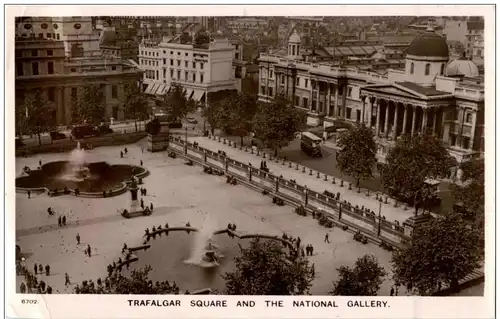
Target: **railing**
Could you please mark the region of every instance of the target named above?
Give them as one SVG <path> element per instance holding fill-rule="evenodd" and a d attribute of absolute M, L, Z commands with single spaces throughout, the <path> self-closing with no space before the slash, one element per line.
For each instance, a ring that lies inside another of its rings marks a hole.
<path fill-rule="evenodd" d="M 385 220 L 385 218 L 377 216 L 373 211 L 363 210 L 345 201 L 338 200 L 332 197 L 319 193 L 304 186 L 290 181 L 285 178 L 276 176 L 271 173 L 261 170 L 250 165 L 240 162 L 218 153 L 189 142 L 186 143 L 181 137 L 171 136 L 170 139 L 171 148 L 184 153 L 201 161 L 207 165 L 209 164 L 214 165 L 220 169 L 244 179 L 248 182 L 260 187 L 268 190 L 277 196 L 281 196 L 286 198 L 290 201 L 295 202 L 296 206 L 301 205 L 311 210 L 326 213 L 333 220 L 338 223 L 344 223 L 364 233 L 380 242 L 382 241 L 400 247 L 410 238 L 404 234 L 404 229 L 401 225 Z"/>

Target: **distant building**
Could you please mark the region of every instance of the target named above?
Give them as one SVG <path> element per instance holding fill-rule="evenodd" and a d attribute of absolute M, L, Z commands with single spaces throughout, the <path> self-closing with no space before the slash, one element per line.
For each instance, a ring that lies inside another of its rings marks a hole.
<path fill-rule="evenodd" d="M 205 102 L 208 93 L 224 90 L 236 90 L 236 82 L 233 71 L 233 64 L 234 48 L 228 39 L 215 39 L 200 47 L 192 42 L 183 42 L 180 36 L 175 38 L 165 37 L 160 41 L 153 41 L 143 40 L 139 47 L 139 67 L 144 71 L 143 86 L 144 92 L 151 95 L 160 96 L 165 95 L 175 83 L 185 88 L 186 96 L 200 102 Z"/>
<path fill-rule="evenodd" d="M 453 19 L 446 19 L 444 27 L 443 32 L 446 36 L 446 39 L 450 41 L 460 41 L 464 45 L 465 49 L 465 56 L 471 59 L 474 53 L 475 43 L 481 43 L 481 38 L 484 38 L 484 19 L 477 17 L 469 17 L 471 18 L 457 20 Z"/>
<path fill-rule="evenodd" d="M 259 60 L 259 100 L 270 101 L 279 95 L 284 95 L 292 101 L 294 106 L 307 111 L 309 125 L 331 126 L 338 119 L 355 123 L 364 123 L 374 130 L 378 147 L 377 157 L 383 162 L 388 152 L 394 145 L 396 139 L 403 134 L 413 135 L 425 131 L 439 136 L 447 146 L 450 153 L 460 162 L 482 155 L 484 151 L 484 82 L 470 62 L 455 61 L 448 65 L 449 57 L 448 46 L 445 39 L 436 33 L 429 27 L 425 32 L 416 37 L 407 49 L 403 70 L 389 69 L 385 75 L 348 66 L 334 66 L 330 63 L 317 63 L 304 61 L 301 55 L 301 43 L 296 36 L 290 37 L 287 54 L 261 54 Z"/>
<path fill-rule="evenodd" d="M 238 18 L 227 21 L 226 26 L 227 28 L 232 29 L 255 29 L 253 30 L 263 29 L 268 27 L 268 21 L 264 19 L 258 18 L 246 17 L 242 17 L 244 18 Z"/>
<path fill-rule="evenodd" d="M 59 125 L 68 125 L 73 123 L 71 105 L 81 92 L 84 85 L 99 85 L 104 93 L 105 101 L 105 116 L 109 118 L 124 119 L 125 115 L 122 107 L 127 87 L 137 85 L 142 76 L 142 71 L 118 58 L 105 58 L 102 54 L 99 44 L 99 32 L 92 29 L 92 22 L 90 17 L 24 17 L 16 20 L 15 58 L 16 66 L 15 88 L 16 92 L 16 107 L 22 107 L 24 99 L 30 91 L 41 90 L 49 103 L 53 103 L 56 108 L 55 117 Z"/>

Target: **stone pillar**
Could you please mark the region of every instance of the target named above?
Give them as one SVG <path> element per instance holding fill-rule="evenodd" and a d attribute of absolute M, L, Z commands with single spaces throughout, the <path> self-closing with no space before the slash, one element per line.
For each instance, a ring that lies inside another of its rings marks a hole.
<path fill-rule="evenodd" d="M 73 103 L 71 95 L 71 87 L 64 87 L 64 98 L 65 116 L 65 120 L 68 124 L 72 123 L 72 103 Z"/>
<path fill-rule="evenodd" d="M 57 124 L 68 124 L 70 123 L 66 123 L 65 116 L 65 108 L 63 87 L 57 87 L 55 91 L 55 102 L 57 113 L 56 112 L 57 120 Z"/>
<path fill-rule="evenodd" d="M 475 131 L 477 120 L 477 111 L 474 111 L 472 114 L 472 123 L 471 132 L 470 136 L 471 136 L 469 147 L 469 150 L 473 151 L 473 147 L 475 139 Z"/>
<path fill-rule="evenodd" d="M 376 135 L 378 138 L 380 131 L 380 103 L 377 99 L 373 102 L 376 103 L 377 108 L 376 123 L 375 122 L 376 128 Z"/>
<path fill-rule="evenodd" d="M 424 107 L 423 112 L 422 125 L 421 132 L 424 133 L 426 132 L 428 121 L 428 109 Z"/>
<path fill-rule="evenodd" d="M 370 108 L 369 108 L 368 125 L 370 127 L 372 127 L 372 120 L 373 112 L 373 108 L 374 100 L 373 102 L 372 98 L 368 97 Z"/>
<path fill-rule="evenodd" d="M 317 92 L 316 95 L 316 104 L 317 112 L 318 114 L 322 113 L 322 109 L 320 107 L 320 83 L 318 80 L 316 83 Z"/>
<path fill-rule="evenodd" d="M 446 116 L 447 116 L 446 111 L 443 107 L 441 110 L 442 117 L 441 121 L 441 125 L 439 135 L 438 137 L 444 141 L 445 143 L 449 141 L 449 133 L 447 134 L 448 136 L 445 136 L 445 134 Z"/>
<path fill-rule="evenodd" d="M 335 85 L 335 86 L 334 109 L 334 116 L 335 118 L 340 117 L 340 116 L 341 115 L 337 116 L 338 108 L 338 84 Z"/>
<path fill-rule="evenodd" d="M 364 95 L 362 98 L 361 96 L 362 104 L 362 110 L 361 119 L 360 119 L 362 124 L 366 123 L 365 122 L 365 120 L 366 114 L 365 116 L 366 102 L 366 98 Z"/>
<path fill-rule="evenodd" d="M 388 133 L 389 115 L 389 108 L 390 102 L 388 101 L 386 102 L 385 113 L 384 130 L 384 137 L 386 138 L 388 137 Z"/>
<path fill-rule="evenodd" d="M 345 118 L 346 114 L 346 103 L 347 87 L 348 86 L 344 85 L 342 87 L 342 118 L 346 119 Z"/>
<path fill-rule="evenodd" d="M 398 135 L 397 130 L 398 132 L 398 125 L 399 107 L 398 102 L 396 102 L 395 105 L 395 113 L 394 117 L 393 132 L 393 139 L 397 139 L 396 138 Z"/>
<path fill-rule="evenodd" d="M 412 119 L 411 136 L 413 136 L 414 135 L 416 122 L 416 114 L 417 106 L 413 105 L 412 106 L 413 110 L 412 111 Z"/>
<path fill-rule="evenodd" d="M 407 122 L 408 108 L 408 104 L 404 104 L 403 107 L 404 105 L 404 111 L 403 122 L 403 126 L 402 133 L 403 135 L 406 134 L 407 126 Z"/>
<path fill-rule="evenodd" d="M 436 134 L 437 122 L 438 109 L 434 109 L 433 112 L 433 119 L 432 134 L 434 135 Z"/>
<path fill-rule="evenodd" d="M 329 83 L 327 83 L 328 87 L 327 89 L 326 106 L 326 112 L 325 112 L 327 116 L 330 116 L 330 106 L 331 100 L 330 102 L 331 92 L 331 84 Z"/>

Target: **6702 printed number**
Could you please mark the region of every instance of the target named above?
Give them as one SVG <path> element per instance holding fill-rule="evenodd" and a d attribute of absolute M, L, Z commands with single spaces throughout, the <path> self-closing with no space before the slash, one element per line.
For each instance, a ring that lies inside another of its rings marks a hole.
<path fill-rule="evenodd" d="M 21 302 L 23 304 L 38 304 L 38 300 L 26 299 L 22 299 Z"/>

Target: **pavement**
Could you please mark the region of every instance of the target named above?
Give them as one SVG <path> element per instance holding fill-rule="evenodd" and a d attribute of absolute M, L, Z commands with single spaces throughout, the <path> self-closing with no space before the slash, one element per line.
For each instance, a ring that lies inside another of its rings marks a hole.
<path fill-rule="evenodd" d="M 354 186 L 352 190 L 348 190 L 348 183 L 344 182 L 344 187 L 340 187 L 340 181 L 336 178 L 336 184 L 332 184 L 332 178 L 330 175 L 327 181 L 323 180 L 325 174 L 320 174 L 320 178 L 316 177 L 316 170 L 309 176 L 309 169 L 306 168 L 306 172 L 302 174 L 302 166 L 297 171 L 293 165 L 291 169 L 286 165 L 266 159 L 268 167 L 273 174 L 278 175 L 283 175 L 285 179 L 294 179 L 299 184 L 307 186 L 308 188 L 320 193 L 327 190 L 335 194 L 340 191 L 342 201 L 346 200 L 354 205 L 363 206 L 378 213 L 379 209 L 379 203 L 375 198 L 375 193 L 367 197 L 364 190 L 359 194 Z M 260 167 L 260 161 L 264 160 L 262 157 L 229 146 L 220 142 L 204 137 L 190 137 L 190 142 L 198 142 L 200 146 L 207 148 L 213 151 L 221 150 L 226 152 L 227 156 L 243 163 L 251 163 L 255 167 Z M 393 201 L 389 199 L 388 204 L 382 204 L 381 211 L 381 215 L 386 217 L 390 221 L 398 220 L 400 223 L 404 222 L 407 218 L 413 215 L 413 211 L 411 208 L 404 210 L 402 206 L 397 207 L 393 207 Z"/>
<path fill-rule="evenodd" d="M 79 198 L 72 196 L 49 197 L 45 194 L 34 195 L 30 200 L 25 194 L 16 194 L 16 242 L 27 256 L 25 263 L 30 271 L 35 263 L 51 266 L 51 276 L 39 275 L 41 279 L 54 288 L 54 293 L 71 293 L 77 282 L 88 279 L 105 278 L 106 266 L 119 257 L 124 242 L 130 247 L 142 243 L 144 230 L 168 222 L 170 226 L 183 225 L 189 221 L 193 227 L 200 227 L 204 220 L 204 213 L 210 212 L 222 229 L 229 222 L 237 224 L 240 231 L 267 233 L 271 235 L 280 235 L 285 232 L 295 237 L 299 236 L 304 244 L 313 244 L 316 253 L 310 259 L 315 264 L 316 274 L 311 293 L 315 295 L 326 295 L 339 275 L 335 269 L 343 265 L 351 266 L 357 259 L 365 254 L 374 254 L 390 274 L 390 253 L 371 243 L 364 245 L 353 240 L 352 235 L 337 228 L 326 229 L 318 225 L 317 221 L 294 214 L 292 208 L 287 206 L 280 207 L 272 204 L 269 198 L 241 186 L 226 185 L 225 178 L 205 175 L 199 166 L 186 166 L 183 160 L 169 158 L 166 152 L 155 153 L 141 152 L 146 145 L 146 139 L 131 145 L 100 147 L 86 152 L 88 161 L 100 160 L 115 164 L 124 163 L 137 165 L 141 159 L 151 174 L 143 180 L 148 191 L 144 199 L 146 204 L 153 203 L 155 208 L 152 215 L 130 219 L 121 218 L 116 210 L 128 207 L 129 193 L 109 198 Z M 18 176 L 25 164 L 34 168 L 40 159 L 44 162 L 67 159 L 68 153 L 54 154 L 40 154 L 25 158 L 16 158 L 16 170 Z M 392 284 L 389 274 L 380 291 L 380 295 L 388 295 Z M 68 225 L 60 229 L 57 225 L 57 216 L 63 214 L 68 217 Z M 65 288 L 63 275 L 69 273 L 72 284 Z M 84 254 L 84 247 L 91 246 L 93 254 L 90 258 Z M 126 146 L 130 152 L 123 158 L 119 158 L 119 153 Z M 51 217 L 47 213 L 47 207 L 53 207 L 57 215 Z M 81 237 L 81 244 L 77 245 L 75 237 L 78 232 Z M 330 243 L 323 242 L 325 233 L 329 233 Z M 18 276 L 16 285 L 18 290 L 23 277 Z M 272 171 L 275 164 L 268 163 Z M 200 143 L 209 139 L 199 139 Z M 250 160 L 257 163 L 258 158 Z M 217 143 L 218 149 L 224 148 Z M 164 278 L 172 281 L 176 278 Z M 181 288 L 183 282 L 177 282 Z"/>

